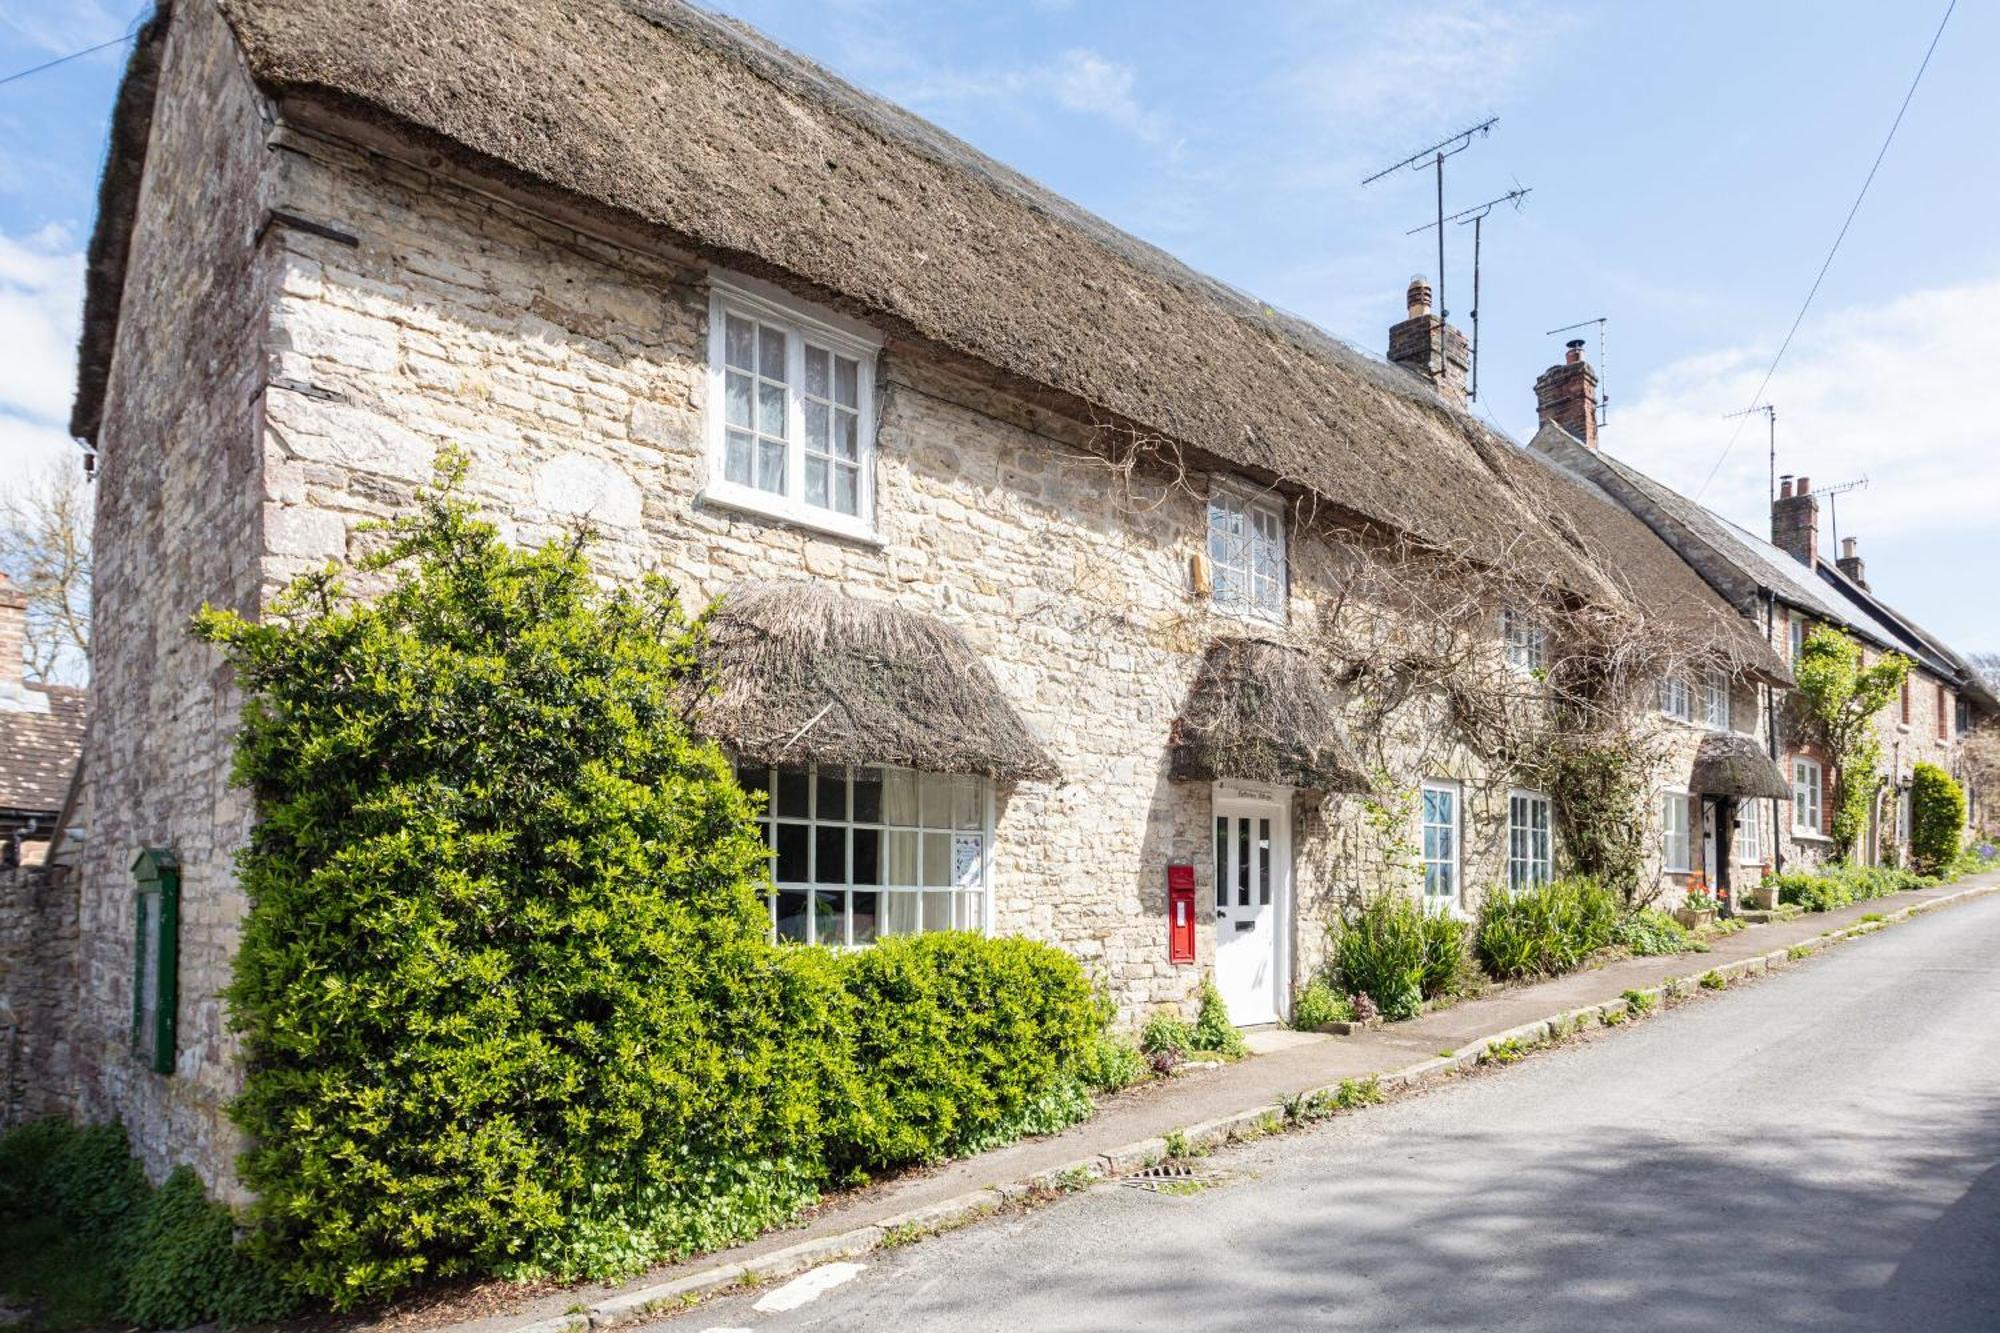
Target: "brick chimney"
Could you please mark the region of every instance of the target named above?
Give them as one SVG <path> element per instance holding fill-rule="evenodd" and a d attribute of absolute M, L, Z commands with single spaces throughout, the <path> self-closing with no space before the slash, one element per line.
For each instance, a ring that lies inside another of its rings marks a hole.
<path fill-rule="evenodd" d="M 1841 538 L 1841 553 L 1836 562 L 1838 568 L 1844 576 L 1866 591 L 1869 586 L 1865 577 L 1865 564 L 1857 552 L 1857 539 L 1851 537 Z"/>
<path fill-rule="evenodd" d="M 46 695 L 39 690 L 29 690 L 25 684 L 27 595 L 15 588 L 4 573 L 0 573 L 0 711 L 44 712 L 48 706 Z"/>
<path fill-rule="evenodd" d="M 1791 475 L 1780 478 L 1780 495 L 1772 505 L 1771 541 L 1810 569 L 1817 569 L 1818 548 L 1817 543 L 1818 497 L 1811 492 L 1809 477 L 1798 476 L 1795 488 Z"/>
<path fill-rule="evenodd" d="M 1567 342 L 1564 361 L 1544 372 L 1535 383 L 1539 425 L 1554 423 L 1592 449 L 1597 448 L 1597 374 L 1583 356 L 1584 340 L 1574 339 Z"/>
<path fill-rule="evenodd" d="M 1440 395 L 1455 406 L 1465 406 L 1470 353 L 1463 333 L 1432 313 L 1432 289 L 1426 277 L 1419 275 L 1412 277 L 1406 293 L 1408 318 L 1389 329 L 1389 359 L 1433 387 Z"/>

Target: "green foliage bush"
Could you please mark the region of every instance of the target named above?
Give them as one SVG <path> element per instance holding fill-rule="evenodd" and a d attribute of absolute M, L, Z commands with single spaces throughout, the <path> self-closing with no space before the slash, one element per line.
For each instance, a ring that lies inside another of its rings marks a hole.
<path fill-rule="evenodd" d="M 1929 881 L 1908 869 L 1844 865 L 1828 867 L 1818 872 L 1790 872 L 1772 877 L 1781 903 L 1799 905 L 1812 912 L 1825 912 L 1911 889 L 1924 887 Z"/>
<path fill-rule="evenodd" d="M 96 1292 L 106 1308 L 67 1310 L 79 1322 L 108 1321 L 113 1316 L 146 1328 L 183 1328 L 212 1321 L 232 1325 L 284 1318 L 300 1304 L 275 1270 L 235 1242 L 236 1222 L 229 1210 L 207 1198 L 191 1168 L 177 1168 L 157 1191 L 147 1183 L 132 1155 L 124 1129 L 116 1123 L 79 1127 L 54 1118 L 19 1126 L 0 1139 L 0 1246 L 10 1249 L 40 1242 L 42 1277 L 52 1268 L 73 1270 L 62 1277 L 70 1288 Z M 16 1228 L 22 1222 L 52 1224 L 53 1235 Z M 78 1284 L 74 1269 L 92 1269 L 89 1280 Z M 18 1293 L 31 1300 L 42 1292 Z"/>
<path fill-rule="evenodd" d="M 1230 1020 L 1224 1000 L 1211 980 L 1204 980 L 1201 992 L 1200 1005 L 1194 1028 L 1195 1049 L 1232 1056 L 1242 1056 L 1247 1050 L 1241 1033 Z"/>
<path fill-rule="evenodd" d="M 1139 1048 L 1148 1055 L 1185 1059 L 1196 1047 L 1195 1028 L 1175 1014 L 1163 1011 L 1150 1017 L 1142 1029 Z"/>
<path fill-rule="evenodd" d="M 962 931 L 889 938 L 837 960 L 848 1001 L 857 1084 L 847 1110 L 829 1127 L 832 1154 L 838 1166 L 876 1166 L 930 1161 L 964 1151 L 1022 1115 L 1059 1084 L 1074 1080 L 1091 1048 L 1099 1024 L 1089 985 L 1073 958 L 1050 946 L 1025 939 L 989 939 Z"/>
<path fill-rule="evenodd" d="M 1095 1092 L 1108 1093 L 1117 1092 L 1142 1080 L 1149 1071 L 1145 1057 L 1130 1039 L 1120 1034 L 1105 1032 L 1097 1036 L 1083 1066 L 1082 1077 L 1086 1086 Z"/>
<path fill-rule="evenodd" d="M 1626 948 L 1635 956 L 1661 956 L 1696 950 L 1700 944 L 1696 937 L 1672 916 L 1658 908 L 1644 908 L 1626 915 L 1619 920 L 1614 932 L 1614 942 Z"/>
<path fill-rule="evenodd" d="M 1615 942 L 1622 913 L 1618 896 L 1589 878 L 1561 879 L 1509 894 L 1491 893 L 1483 901 L 1475 934 L 1475 950 L 1480 964 L 1494 977 L 1505 978 L 1560 974 L 1576 969 L 1587 957 Z"/>
<path fill-rule="evenodd" d="M 195 631 L 223 648 L 247 695 L 235 769 L 261 816 L 238 870 L 251 904 L 227 1000 L 246 1047 L 246 1087 L 231 1111 L 250 1139 L 243 1178 L 258 1193 L 256 1244 L 297 1286 L 342 1309 L 428 1279 L 463 1274 L 608 1278 L 751 1235 L 793 1216 L 831 1178 L 941 1154 L 1076 1112 L 1076 1079 L 1095 1021 L 1087 984 L 1074 960 L 1044 946 L 955 935 L 890 942 L 851 957 L 771 944 L 763 896 L 767 864 L 750 803 L 717 748 L 691 737 L 684 721 L 702 628 L 659 578 L 603 587 L 576 542 L 517 552 L 452 494 L 464 466 L 455 456 L 365 569 L 389 582 L 371 603 L 347 597 L 331 570 L 299 579 L 258 623 L 205 607 Z"/>
<path fill-rule="evenodd" d="M 1914 765 L 1911 795 L 1912 826 L 1910 839 L 1915 869 L 1924 874 L 1939 874 L 1955 867 L 1961 856 L 1967 815 L 1967 800 L 1961 787 L 1946 771 L 1932 764 L 1921 762 Z"/>
<path fill-rule="evenodd" d="M 1325 976 L 1315 976 L 1296 996 L 1293 1003 L 1292 1026 L 1302 1030 L 1317 1030 L 1336 1022 L 1348 1022 L 1354 1019 L 1353 1006 L 1348 996 L 1342 992 Z"/>
<path fill-rule="evenodd" d="M 1385 1018 L 1394 1021 L 1416 1016 L 1425 1000 L 1451 993 L 1464 976 L 1468 924 L 1443 913 L 1430 912 L 1411 896 L 1385 892 L 1333 929 L 1334 970 L 1340 986 L 1349 993 L 1368 994 Z"/>

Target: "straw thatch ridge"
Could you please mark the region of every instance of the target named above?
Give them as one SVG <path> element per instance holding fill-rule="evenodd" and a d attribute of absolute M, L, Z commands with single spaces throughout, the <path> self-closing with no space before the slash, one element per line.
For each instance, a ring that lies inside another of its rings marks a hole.
<path fill-rule="evenodd" d="M 1689 782 L 1690 790 L 1702 795 L 1753 799 L 1757 798 L 1790 799 L 1791 792 L 1777 766 L 1754 737 L 1730 731 L 1704 737 L 1699 747 Z"/>
<path fill-rule="evenodd" d="M 692 709 L 696 728 L 741 758 L 760 763 L 888 765 L 932 772 L 981 775 L 1005 781 L 1054 779 L 1060 771 L 960 632 L 935 618 L 895 606 L 848 597 L 822 585 L 798 581 L 745 584 L 725 595 L 711 625 L 702 660 L 709 689 Z"/>
<path fill-rule="evenodd" d="M 1339 728 L 1340 703 L 1320 664 L 1306 652 L 1263 641 L 1231 637 L 1212 642 L 1172 731 L 1170 776 L 1180 780 L 1240 780 L 1266 782 L 1319 791 L 1366 791 L 1369 785 Z"/>

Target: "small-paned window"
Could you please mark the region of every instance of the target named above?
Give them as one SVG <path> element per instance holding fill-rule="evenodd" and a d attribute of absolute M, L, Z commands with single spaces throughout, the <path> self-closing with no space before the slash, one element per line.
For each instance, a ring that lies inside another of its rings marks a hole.
<path fill-rule="evenodd" d="M 1521 675 L 1532 675 L 1546 668 L 1547 630 L 1541 623 L 1525 612 L 1506 607 L 1501 613 L 1501 629 L 1507 662 L 1512 669 Z"/>
<path fill-rule="evenodd" d="M 1212 569 L 1212 597 L 1217 605 L 1277 619 L 1285 617 L 1287 576 L 1283 509 L 1268 501 L 1249 498 L 1223 486 L 1211 487 L 1208 504 L 1208 553 Z"/>
<path fill-rule="evenodd" d="M 1552 874 L 1551 806 L 1547 796 L 1531 792 L 1513 792 L 1509 799 L 1508 883 L 1511 891 L 1518 891 L 1547 882 Z"/>
<path fill-rule="evenodd" d="M 1730 684 L 1726 674 L 1718 670 L 1711 670 L 1704 676 L 1702 701 L 1703 707 L 1702 725 L 1712 730 L 1727 731 L 1731 729 Z"/>
<path fill-rule="evenodd" d="M 1732 855 L 1737 862 L 1747 864 L 1759 864 L 1770 858 L 1767 824 L 1763 802 L 1755 800 L 1744 800 L 1737 806 L 1735 834 Z"/>
<path fill-rule="evenodd" d="M 1460 892 L 1460 785 L 1450 781 L 1425 781 L 1421 789 L 1421 833 L 1425 896 L 1427 903 L 1439 907 L 1456 906 Z"/>
<path fill-rule="evenodd" d="M 1669 873 L 1687 873 L 1691 866 L 1690 799 L 1686 793 L 1668 792 L 1663 795 L 1662 803 L 1663 869 Z"/>
<path fill-rule="evenodd" d="M 1822 832 L 1822 770 L 1818 761 L 1804 756 L 1795 756 L 1793 760 L 1792 805 L 1793 832 L 1817 835 Z"/>
<path fill-rule="evenodd" d="M 989 783 L 978 777 L 930 774 L 885 767 L 738 765 L 738 779 L 746 791 L 766 797 L 759 821 L 771 856 L 772 884 L 768 901 L 775 940 L 857 947 L 885 936 L 947 929 L 985 930 L 988 877 L 987 810 Z"/>
<path fill-rule="evenodd" d="M 1900 687 L 1899 706 L 1901 724 L 1908 725 L 1912 720 L 1912 690 L 1909 680 L 1905 678 Z"/>
<path fill-rule="evenodd" d="M 712 286 L 710 365 L 710 472 L 703 498 L 850 535 L 870 536 L 873 524 L 873 402 L 875 345 L 774 296 L 755 295 L 718 281 Z"/>
<path fill-rule="evenodd" d="M 1808 628 L 1806 619 L 1801 612 L 1794 610 L 1789 613 L 1790 649 L 1790 661 L 1795 666 L 1800 660 Z"/>
<path fill-rule="evenodd" d="M 1689 683 L 1684 676 L 1671 675 L 1663 678 L 1660 684 L 1660 711 L 1667 717 L 1683 722 L 1692 721 L 1692 703 Z"/>

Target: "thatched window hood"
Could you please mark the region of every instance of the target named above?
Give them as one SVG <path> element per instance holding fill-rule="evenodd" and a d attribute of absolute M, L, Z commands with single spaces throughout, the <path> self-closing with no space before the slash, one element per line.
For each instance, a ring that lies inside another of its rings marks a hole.
<path fill-rule="evenodd" d="M 1753 737 L 1734 732 L 1712 734 L 1703 739 L 1698 750 L 1690 780 L 1690 789 L 1700 795 L 1731 797 L 1789 799 L 1791 792 L 1777 766 Z"/>
<path fill-rule="evenodd" d="M 1365 791 L 1369 787 L 1340 730 L 1339 702 L 1319 663 L 1302 651 L 1246 638 L 1222 638 L 1211 644 L 1172 731 L 1172 777 L 1183 780 L 1241 780 L 1266 782 L 1321 791 Z"/>
<path fill-rule="evenodd" d="M 694 708 L 697 728 L 740 757 L 756 762 L 885 765 L 942 773 L 975 774 L 1001 780 L 1050 779 L 1059 775 L 1056 766 L 959 631 L 925 614 L 849 597 L 822 586 L 800 582 L 748 583 L 724 595 L 702 658 L 712 689 Z"/>

